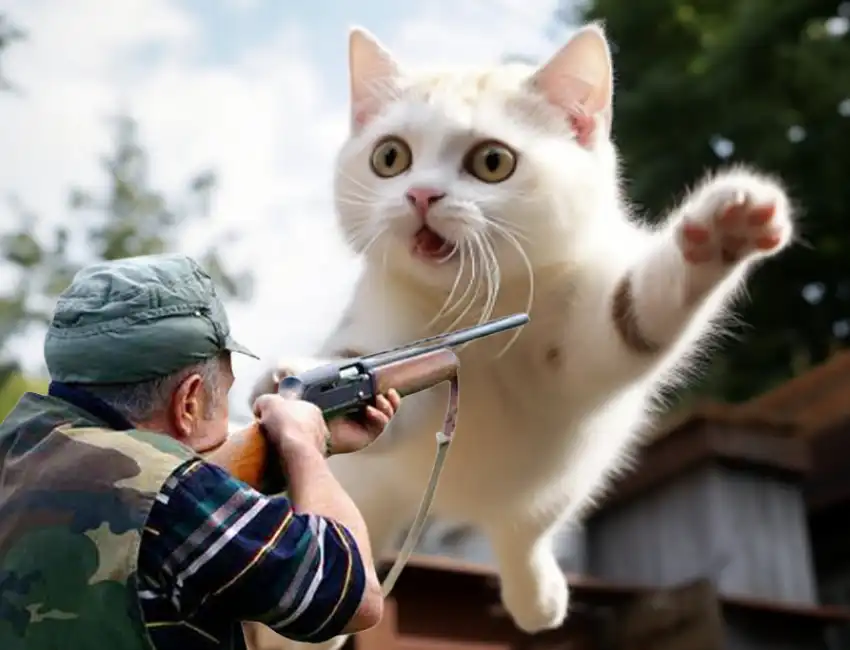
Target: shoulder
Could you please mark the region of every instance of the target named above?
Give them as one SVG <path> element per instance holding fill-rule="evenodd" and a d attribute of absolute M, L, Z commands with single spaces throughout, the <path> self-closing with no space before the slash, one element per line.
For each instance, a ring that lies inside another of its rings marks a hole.
<path fill-rule="evenodd" d="M 100 427 L 80 427 L 68 426 L 56 428 L 55 433 L 70 441 L 71 446 L 66 445 L 63 455 L 67 456 L 71 449 L 87 450 L 87 464 L 98 471 L 109 471 L 110 465 L 117 472 L 129 473 L 133 475 L 134 484 L 141 489 L 149 491 L 161 490 L 165 483 L 178 469 L 198 458 L 192 450 L 163 434 L 137 430 L 117 430 Z"/>
<path fill-rule="evenodd" d="M 183 460 L 196 459 L 201 457 L 194 450 L 167 435 L 160 433 L 138 429 L 133 429 L 121 432 L 128 438 L 143 446 L 152 453 L 165 454 Z"/>
<path fill-rule="evenodd" d="M 269 498 L 237 479 L 216 465 L 199 458 L 192 458 L 176 467 L 164 483 L 159 495 L 156 508 L 160 515 L 166 515 L 170 519 L 200 519 L 211 516 L 224 506 L 229 510 L 244 512 L 254 506 L 260 507 L 268 502 Z"/>
<path fill-rule="evenodd" d="M 179 487 L 183 491 L 203 493 L 212 489 L 220 489 L 224 487 L 233 490 L 246 491 L 261 496 L 261 494 L 226 471 L 213 463 L 207 461 L 200 457 L 194 457 L 186 460 L 174 469 L 165 487 L 173 489 Z"/>

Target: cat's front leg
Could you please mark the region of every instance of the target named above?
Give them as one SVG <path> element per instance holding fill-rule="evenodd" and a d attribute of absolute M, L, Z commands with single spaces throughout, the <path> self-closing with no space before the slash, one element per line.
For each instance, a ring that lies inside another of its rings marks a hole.
<path fill-rule="evenodd" d="M 613 296 L 613 320 L 622 341 L 633 352 L 644 354 L 662 351 L 689 334 L 696 338 L 706 329 L 714 316 L 720 313 L 731 295 L 741 286 L 745 273 L 755 260 L 774 255 L 787 246 L 794 234 L 788 196 L 777 183 L 750 171 L 739 169 L 715 176 L 690 195 L 672 214 L 665 229 L 653 239 L 645 256 L 620 279 Z"/>

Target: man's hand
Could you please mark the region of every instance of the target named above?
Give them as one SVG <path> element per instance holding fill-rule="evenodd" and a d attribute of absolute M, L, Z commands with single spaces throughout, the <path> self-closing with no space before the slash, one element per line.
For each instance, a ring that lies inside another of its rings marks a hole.
<path fill-rule="evenodd" d="M 386 428 L 400 405 L 401 398 L 396 390 L 391 390 L 385 395 L 381 395 L 376 398 L 376 406 L 367 406 L 363 418 L 355 418 L 345 417 L 332 419 L 328 424 L 331 432 L 331 454 L 341 454 L 359 451 L 373 442 Z"/>
<path fill-rule="evenodd" d="M 299 400 L 288 400 L 276 394 L 265 394 L 258 397 L 253 406 L 254 414 L 258 419 L 261 426 L 283 456 L 290 452 L 311 448 L 317 450 L 324 456 L 327 450 L 327 443 L 330 434 L 324 420 L 321 410 L 310 402 Z"/>
<path fill-rule="evenodd" d="M 376 406 L 367 406 L 362 418 L 337 417 L 326 425 L 320 409 L 311 403 L 300 400 L 288 400 L 276 394 L 265 394 L 258 397 L 253 406 L 254 413 L 263 428 L 282 454 L 291 449 L 302 449 L 305 445 L 317 449 L 324 455 L 330 441 L 330 453 L 335 454 L 349 453 L 361 450 L 373 442 L 384 430 L 399 407 L 401 399 L 396 390 L 390 390 L 387 394 L 378 396 L 376 400 Z"/>

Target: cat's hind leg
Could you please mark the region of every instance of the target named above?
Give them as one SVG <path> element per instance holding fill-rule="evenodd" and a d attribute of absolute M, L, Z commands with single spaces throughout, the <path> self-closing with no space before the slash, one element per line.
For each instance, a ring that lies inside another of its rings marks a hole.
<path fill-rule="evenodd" d="M 560 627 L 568 614 L 569 594 L 566 578 L 557 560 L 554 549 L 554 543 L 557 530 L 555 525 L 542 531 L 539 522 L 508 520 L 502 525 L 487 530 L 496 558 L 500 578 L 502 603 L 517 626 L 527 633 L 535 633 Z"/>

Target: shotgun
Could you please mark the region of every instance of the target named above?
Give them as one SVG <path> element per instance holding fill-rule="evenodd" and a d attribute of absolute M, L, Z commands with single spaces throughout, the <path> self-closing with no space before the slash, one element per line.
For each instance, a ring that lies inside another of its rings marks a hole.
<path fill-rule="evenodd" d="M 428 389 L 455 377 L 460 363 L 452 349 L 475 340 L 519 327 L 530 321 L 527 314 L 519 313 L 464 329 L 419 340 L 407 345 L 370 355 L 327 364 L 280 380 L 277 391 L 285 397 L 309 401 L 319 407 L 327 420 L 338 417 L 356 415 L 367 405 L 374 405 L 376 397 L 394 388 L 402 397 Z M 209 451 L 208 459 L 224 467 L 233 475 L 254 488 L 267 493 L 280 493 L 286 488 L 280 464 L 270 448 L 257 422 L 231 435 L 220 447 Z"/>
<path fill-rule="evenodd" d="M 417 543 L 424 527 L 455 428 L 459 398 L 458 377 L 459 360 L 452 349 L 474 340 L 519 327 L 530 321 L 528 315 L 520 313 L 454 332 L 417 341 L 409 345 L 370 355 L 328 364 L 295 376 L 283 378 L 278 383 L 278 391 L 284 398 L 309 400 L 321 409 L 326 419 L 356 414 L 382 394 L 394 389 L 403 397 L 435 386 L 447 380 L 450 384 L 450 395 L 442 432 L 437 432 L 437 452 L 430 477 L 413 522 L 389 572 L 382 582 L 383 596 L 388 596 Z M 208 459 L 228 469 L 233 475 L 261 491 L 272 493 L 285 491 L 286 482 L 281 464 L 275 455 L 270 453 L 266 439 L 258 424 L 254 424 L 231 436 L 219 448 L 208 455 Z"/>

